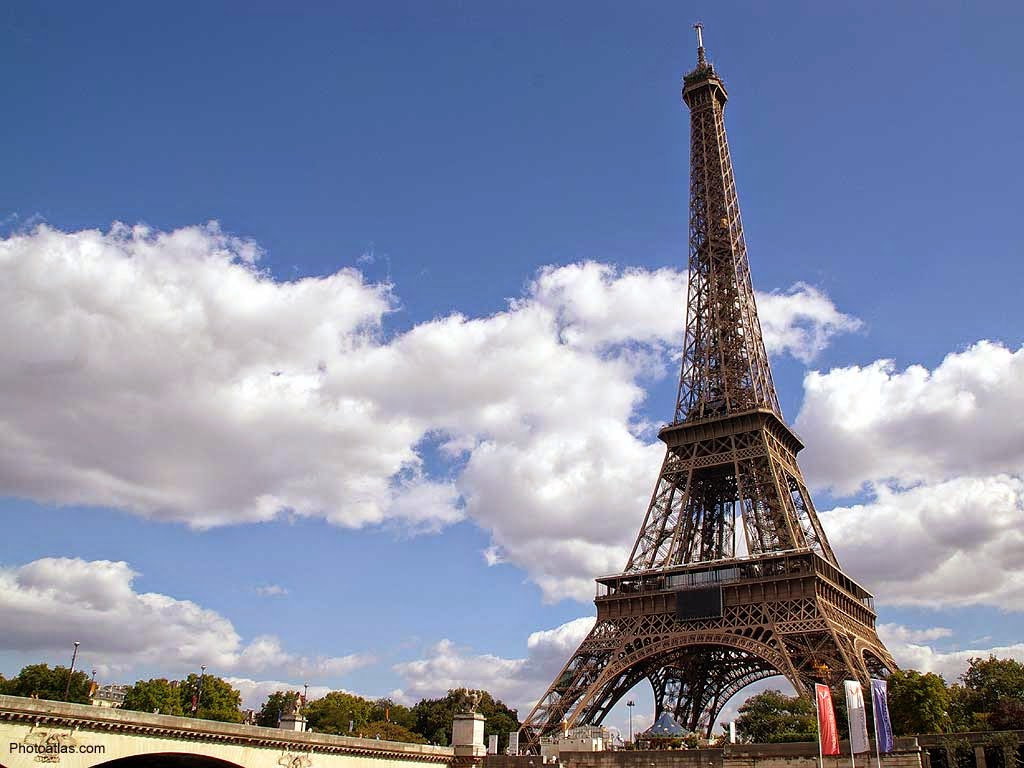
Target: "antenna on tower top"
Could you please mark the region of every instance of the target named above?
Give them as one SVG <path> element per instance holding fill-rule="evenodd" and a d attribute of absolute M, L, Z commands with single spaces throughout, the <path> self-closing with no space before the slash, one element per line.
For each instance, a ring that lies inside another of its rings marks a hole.
<path fill-rule="evenodd" d="M 696 22 L 693 26 L 696 31 L 698 48 L 697 52 L 698 54 L 698 64 L 701 65 L 705 63 L 705 54 L 702 37 L 703 24 L 700 22 Z"/>

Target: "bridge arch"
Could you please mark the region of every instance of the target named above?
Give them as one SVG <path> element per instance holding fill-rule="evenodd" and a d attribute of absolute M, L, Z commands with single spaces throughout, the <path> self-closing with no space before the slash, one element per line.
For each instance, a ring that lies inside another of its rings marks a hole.
<path fill-rule="evenodd" d="M 193 753 L 177 752 L 164 752 L 162 753 L 144 753 L 95 763 L 93 768 L 246 768 L 239 764 L 218 758 Z"/>

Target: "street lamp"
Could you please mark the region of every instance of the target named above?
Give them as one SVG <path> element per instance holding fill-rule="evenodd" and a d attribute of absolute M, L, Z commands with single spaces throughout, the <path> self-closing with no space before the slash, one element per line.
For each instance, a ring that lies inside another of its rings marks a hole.
<path fill-rule="evenodd" d="M 73 674 L 78 650 L 80 643 L 79 641 L 74 641 L 74 649 L 65 689 L 64 696 L 64 700 L 68 701 L 72 676 Z"/>
<path fill-rule="evenodd" d="M 631 748 L 633 741 L 632 716 L 633 707 L 635 706 L 635 701 L 631 699 L 626 702 L 629 713 L 629 741 Z"/>
<path fill-rule="evenodd" d="M 198 710 L 202 693 L 204 676 L 207 667 L 205 664 L 201 666 L 201 674 L 198 685 L 198 691 L 194 698 L 192 705 L 192 716 L 195 717 Z"/>

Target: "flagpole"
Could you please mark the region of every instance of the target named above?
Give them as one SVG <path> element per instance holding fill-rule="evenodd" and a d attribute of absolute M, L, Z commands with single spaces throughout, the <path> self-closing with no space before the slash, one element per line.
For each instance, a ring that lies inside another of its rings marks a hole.
<path fill-rule="evenodd" d="M 875 694 L 875 687 L 872 679 L 869 676 L 869 683 L 871 695 L 874 732 L 875 736 L 876 756 L 877 768 L 881 768 L 880 753 L 880 741 L 878 729 L 879 715 L 877 698 Z"/>
<path fill-rule="evenodd" d="M 821 726 L 820 707 L 818 698 L 816 690 L 814 695 L 816 716 L 816 727 L 818 734 L 819 768 L 824 768 L 823 763 L 823 754 L 822 741 Z"/>
<path fill-rule="evenodd" d="M 848 727 L 849 735 L 848 742 L 851 752 L 851 768 L 856 768 L 853 740 L 853 735 L 852 714 L 849 695 L 846 695 Z"/>
<path fill-rule="evenodd" d="M 870 688 L 872 696 L 872 711 L 873 729 L 875 738 L 876 758 L 877 768 L 881 768 L 880 753 L 880 744 L 878 732 L 877 707 L 875 700 L 873 686 Z M 869 686 L 870 684 L 870 677 L 869 679 Z"/>

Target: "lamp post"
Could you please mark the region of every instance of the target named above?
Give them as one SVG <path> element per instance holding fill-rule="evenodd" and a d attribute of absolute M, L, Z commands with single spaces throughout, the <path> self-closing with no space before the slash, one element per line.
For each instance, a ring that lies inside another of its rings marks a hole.
<path fill-rule="evenodd" d="M 192 715 L 194 718 L 197 714 L 201 698 L 206 667 L 206 665 L 201 665 L 201 674 L 198 685 L 198 690 L 192 705 Z"/>
<path fill-rule="evenodd" d="M 629 739 L 630 747 L 632 748 L 633 739 L 632 718 L 632 712 L 635 705 L 635 701 L 631 699 L 626 702 L 629 713 Z"/>
<path fill-rule="evenodd" d="M 309 683 L 307 681 L 304 685 L 304 690 L 303 694 L 302 703 L 303 707 L 305 707 L 307 700 Z"/>
<path fill-rule="evenodd" d="M 75 640 L 73 654 L 66 684 L 64 695 L 64 700 L 67 701 L 69 697 L 70 687 L 75 665 L 78 650 L 80 642 Z"/>

